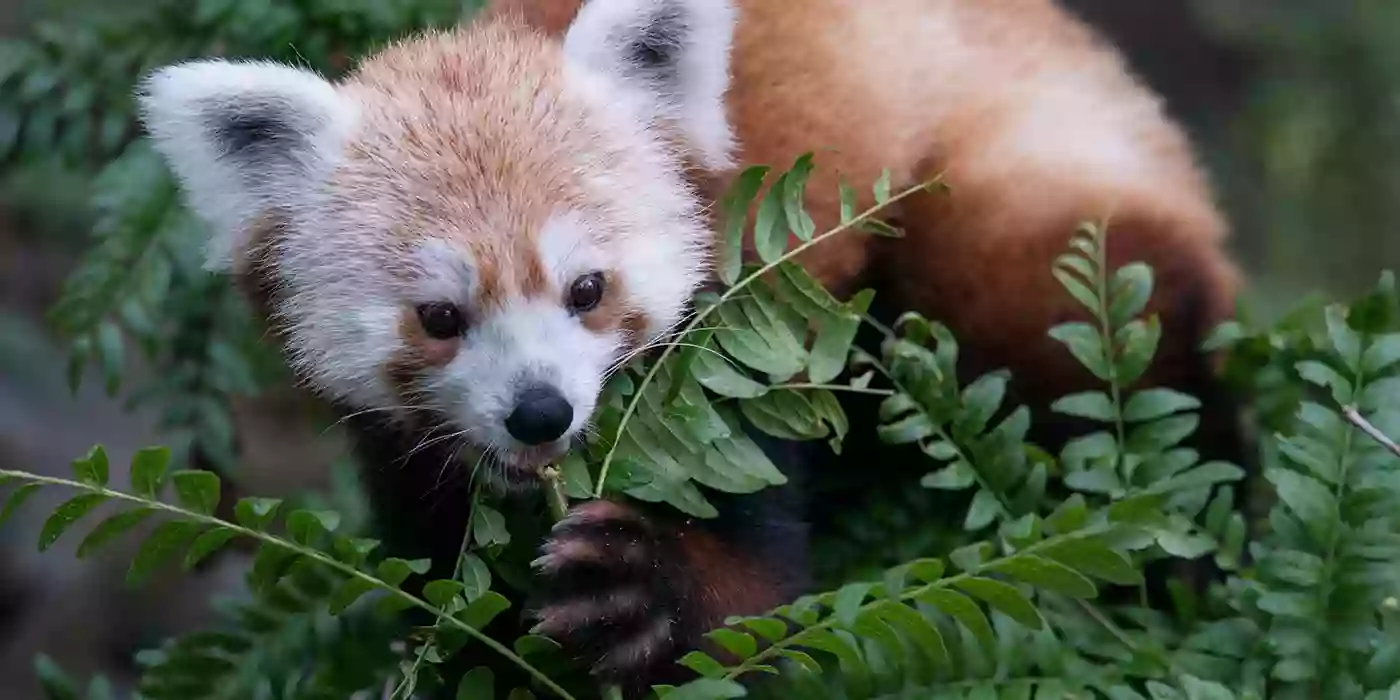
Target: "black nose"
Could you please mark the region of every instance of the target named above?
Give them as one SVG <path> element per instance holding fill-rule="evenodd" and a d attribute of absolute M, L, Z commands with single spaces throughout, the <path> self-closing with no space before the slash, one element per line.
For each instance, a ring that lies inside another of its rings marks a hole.
<path fill-rule="evenodd" d="M 514 438 L 528 445 L 540 445 L 554 441 L 564 435 L 572 421 L 573 409 L 567 400 L 554 388 L 537 384 L 526 389 L 518 396 L 516 406 L 505 422 L 506 429 Z"/>

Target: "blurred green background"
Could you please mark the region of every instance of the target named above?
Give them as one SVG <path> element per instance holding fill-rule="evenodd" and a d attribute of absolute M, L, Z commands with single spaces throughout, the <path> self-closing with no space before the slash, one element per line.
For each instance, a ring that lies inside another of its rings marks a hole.
<path fill-rule="evenodd" d="M 120 461 L 135 448 L 164 439 L 152 410 L 129 411 L 90 380 L 75 398 L 67 391 L 65 345 L 44 318 L 70 271 L 91 242 L 93 175 L 130 136 L 128 91 L 137 67 L 166 57 L 223 51 L 228 36 L 246 52 L 265 45 L 278 56 L 341 69 L 349 56 L 408 27 L 451 21 L 471 8 L 460 0 L 0 0 L 0 263 L 0 467 L 66 473 L 68 461 L 99 441 Z M 1346 296 L 1371 287 L 1381 269 L 1400 267 L 1400 3 L 1379 0 L 1068 0 L 1069 4 L 1118 43 L 1147 82 L 1165 95 L 1169 109 L 1188 126 L 1235 227 L 1233 246 L 1251 278 L 1250 307 L 1268 317 L 1311 295 Z M 208 619 L 210 592 L 234 590 L 239 571 L 232 561 L 196 577 L 174 576 L 137 592 L 121 584 L 127 553 L 81 562 L 60 551 L 40 557 L 31 546 L 44 508 L 35 506 L 0 533 L 0 698 L 38 698 L 31 664 L 36 651 L 51 654 L 79 676 L 99 670 L 128 679 L 134 651 Z M 229 406 L 241 439 L 240 476 L 248 490 L 268 495 L 328 485 L 326 465 L 344 452 L 309 425 L 304 404 L 279 394 Z M 142 375 L 141 363 L 131 358 L 131 377 Z"/>

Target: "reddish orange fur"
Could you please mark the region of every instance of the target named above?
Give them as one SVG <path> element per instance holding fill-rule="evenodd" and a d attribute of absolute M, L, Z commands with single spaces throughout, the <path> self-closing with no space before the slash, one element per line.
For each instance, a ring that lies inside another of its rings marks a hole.
<path fill-rule="evenodd" d="M 817 168 L 808 187 L 807 206 L 819 232 L 839 224 L 838 177 L 861 193 L 860 208 L 875 204 L 867 186 L 889 167 L 896 190 L 943 173 L 953 193 L 918 194 L 887 211 L 909 234 L 897 241 L 850 235 L 822 243 L 802 257 L 806 268 L 843 297 L 872 280 L 889 280 L 888 301 L 895 309 L 913 309 L 948 324 L 988 367 L 1005 366 L 1038 382 L 1034 395 L 1054 396 L 1088 379 L 1062 347 L 1045 337 L 1049 327 L 1079 314 L 1076 305 L 1051 275 L 1051 266 L 1080 222 L 1109 219 L 1109 258 L 1115 266 L 1140 259 L 1154 266 L 1158 278 L 1151 309 L 1163 315 L 1166 345 L 1146 382 L 1173 381 L 1196 337 L 1171 332 L 1189 324 L 1194 335 L 1231 313 L 1241 277 L 1221 246 L 1227 231 L 1183 134 L 1158 110 L 1156 98 L 1133 79 L 1111 47 L 1049 0 L 739 0 L 728 109 L 739 143 L 740 166 L 761 163 L 784 169 L 803 152 L 815 151 Z M 517 16 L 546 34 L 561 35 L 582 3 L 578 0 L 495 0 L 487 16 Z M 721 194 L 729 179 L 723 174 L 704 183 L 711 196 Z M 1076 131 L 1073 120 L 1097 120 Z M 1081 87 L 1086 107 L 1073 103 Z M 921 29 L 946 30 L 941 34 L 920 35 Z"/>
<path fill-rule="evenodd" d="M 744 543 L 728 543 L 703 529 L 683 525 L 676 528 L 674 535 L 676 545 L 681 551 L 686 569 L 694 577 L 690 580 L 693 587 L 691 602 L 704 612 L 706 619 L 699 622 L 712 628 L 720 626 L 727 617 L 737 615 L 755 615 L 771 609 L 787 601 L 779 594 L 779 583 L 771 578 L 772 570 L 766 563 L 752 560 L 741 548 Z"/>

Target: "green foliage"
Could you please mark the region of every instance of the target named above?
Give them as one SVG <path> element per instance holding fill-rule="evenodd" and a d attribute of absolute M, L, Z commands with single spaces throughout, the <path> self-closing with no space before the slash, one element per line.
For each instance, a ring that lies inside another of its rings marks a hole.
<path fill-rule="evenodd" d="M 852 428 L 836 396 L 851 392 L 879 397 L 879 439 L 916 448 L 929 460 L 924 475 L 898 487 L 900 501 L 873 501 L 867 529 L 832 557 L 834 586 L 761 615 L 732 621 L 682 661 L 699 679 L 658 693 L 673 700 L 746 697 L 859 698 L 1381 698 L 1400 690 L 1400 646 L 1395 643 L 1400 554 L 1398 459 L 1384 441 L 1400 433 L 1400 303 L 1392 277 L 1354 304 L 1302 308 L 1267 329 L 1227 323 L 1209 345 L 1227 353 L 1227 375 L 1254 399 L 1264 439 L 1262 480 L 1249 481 L 1238 465 L 1202 461 L 1186 442 L 1201 426 L 1196 397 L 1139 384 L 1163 337 L 1160 322 L 1146 313 L 1154 272 L 1140 262 L 1108 269 L 1111 226 L 1085 226 L 1050 271 L 1086 314 L 1047 331 L 1100 385 L 1055 402 L 1054 411 L 1100 426 L 1054 455 L 1029 442 L 1032 414 L 1008 399 L 1009 372 L 961 376 L 957 338 L 936 320 L 908 313 L 887 329 L 868 318 L 870 291 L 837 301 L 797 264 L 802 253 L 836 235 L 901 235 L 877 217 L 882 206 L 930 189 L 926 184 L 897 192 L 888 172 L 864 192 L 842 183 L 840 224 L 821 232 L 803 206 L 814 159 L 806 154 L 774 178 L 766 166 L 744 171 L 718 207 L 725 216 L 718 288 L 701 296 L 684 327 L 632 359 L 607 385 L 588 444 L 548 473 L 555 515 L 573 501 L 613 494 L 667 505 L 697 518 L 716 515 L 700 488 L 746 494 L 783 484 L 785 478 L 740 428 L 741 419 L 780 439 L 823 441 L 839 451 Z M 224 474 L 239 461 L 229 401 L 287 382 L 283 365 L 229 282 L 199 269 L 203 225 L 180 206 L 174 182 L 132 123 L 130 86 L 145 69 L 195 55 L 259 56 L 307 64 L 334 76 L 370 47 L 417 27 L 448 24 L 473 4 L 450 0 L 203 0 L 113 11 L 86 25 L 45 24 L 33 39 L 0 45 L 0 156 L 21 167 L 50 157 L 94 176 L 94 245 L 70 278 L 51 320 L 73 342 L 72 384 L 94 366 L 109 392 L 160 410 L 171 444 L 135 454 L 128 486 L 116 488 L 101 447 L 76 460 L 72 480 L 7 470 L 0 525 L 45 488 L 73 491 L 40 528 L 41 550 L 72 540 L 82 558 L 126 537 L 141 537 L 127 576 L 135 584 L 207 561 L 239 539 L 257 545 L 247 576 L 253 599 L 223 606 L 224 624 L 167 641 L 139 656 L 142 698 L 346 698 L 362 692 L 395 697 L 612 697 L 579 674 L 550 639 L 496 637 L 488 623 L 519 612 L 515 585 L 526 577 L 507 552 L 534 547 L 515 513 L 477 493 L 454 573 L 425 582 L 426 563 L 396 557 L 367 535 L 363 517 L 338 506 L 243 497 L 223 516 Z M 1127 601 L 1150 562 L 1193 563 L 1209 557 L 1229 578 L 1199 598 L 1180 586 L 1170 613 Z M 110 698 L 110 684 L 95 678 L 84 693 L 45 657 L 35 666 L 50 698 Z M 1234 495 L 1258 491 L 1274 500 L 1264 518 L 1237 509 Z M 157 370 L 145 386 L 125 385 L 134 357 Z M 868 322 L 884 335 L 877 349 L 854 348 L 856 333 Z M 899 565 L 874 567 L 861 557 L 876 544 Z M 472 668 L 452 667 L 470 651 Z"/>

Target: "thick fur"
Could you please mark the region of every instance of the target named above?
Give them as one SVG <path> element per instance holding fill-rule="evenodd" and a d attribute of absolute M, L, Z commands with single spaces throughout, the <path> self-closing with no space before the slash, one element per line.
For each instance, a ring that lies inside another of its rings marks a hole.
<path fill-rule="evenodd" d="M 534 467 L 555 457 L 585 428 L 607 371 L 675 326 L 692 291 L 704 280 L 713 227 L 705 212 L 739 167 L 757 162 L 782 167 L 809 149 L 818 153 L 806 203 L 819 231 L 838 224 L 840 178 L 865 191 L 885 167 L 900 188 L 942 173 L 953 194 L 917 194 L 887 213 L 908 234 L 900 241 L 849 235 L 809 250 L 802 263 L 838 295 L 873 285 L 889 310 L 914 309 L 948 324 L 963 343 L 969 373 L 1007 366 L 1017 378 L 1015 392 L 1051 430 L 1037 438 L 1051 448 L 1081 427 L 1052 422 L 1047 402 L 1091 381 L 1045 333 L 1051 325 L 1082 315 L 1049 272 L 1079 221 L 1108 220 L 1111 261 L 1145 260 L 1158 271 L 1152 310 L 1162 315 L 1165 345 L 1143 384 L 1168 384 L 1209 398 L 1200 448 L 1207 458 L 1244 460 L 1230 400 L 1217 389 L 1210 358 L 1195 351 L 1207 330 L 1230 313 L 1240 277 L 1222 250 L 1226 229 L 1184 136 L 1113 49 L 1049 0 L 498 0 L 471 27 L 406 40 L 372 57 L 340 85 L 286 67 L 206 61 L 165 69 L 149 79 L 141 101 L 152 133 L 198 209 L 214 224 L 210 263 L 238 274 L 277 325 L 293 364 L 307 384 L 355 415 L 380 514 L 403 525 L 428 553 L 451 560 L 463 517 L 417 507 L 449 472 L 468 468 L 508 491 L 529 486 Z M 795 487 L 729 500 L 717 521 L 687 522 L 615 502 L 582 504 L 547 536 L 540 561 L 539 629 L 562 638 L 601 675 L 637 689 L 672 677 L 675 657 L 728 615 L 759 612 L 801 590 L 804 564 L 777 555 L 801 540 Z M 539 448 L 516 444 L 500 425 L 524 381 L 552 382 L 574 407 L 574 422 L 561 440 Z M 454 302 L 469 318 L 461 338 L 430 339 L 414 314 L 416 304 Z M 572 316 L 562 305 L 572 279 L 589 272 L 604 273 L 609 293 L 594 310 Z"/>

